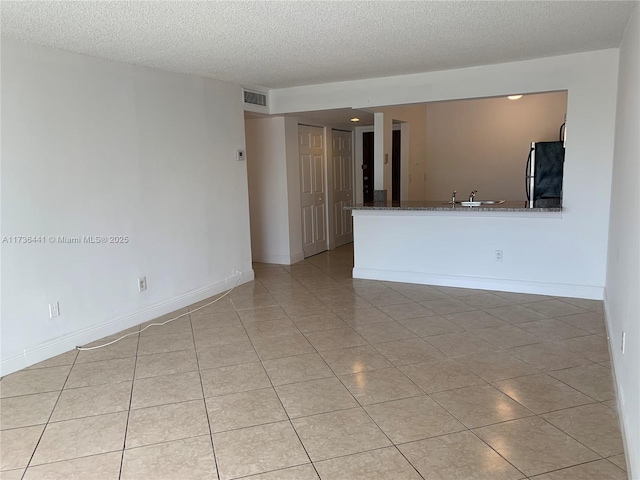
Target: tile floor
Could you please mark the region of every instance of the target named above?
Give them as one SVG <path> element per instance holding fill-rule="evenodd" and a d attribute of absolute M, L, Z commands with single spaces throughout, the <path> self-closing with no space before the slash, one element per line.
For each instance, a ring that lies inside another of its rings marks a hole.
<path fill-rule="evenodd" d="M 616 410 L 601 302 L 498 292 L 357 280 L 351 279 L 352 247 L 348 245 L 292 266 L 255 264 L 256 281 L 236 288 L 227 298 L 162 327 L 153 327 L 106 348 L 88 352 L 70 352 L 3 378 L 0 383 L 1 431 L 0 479 L 39 479 L 252 479 L 257 480 L 444 479 L 539 480 L 626 479 L 625 463 Z"/>

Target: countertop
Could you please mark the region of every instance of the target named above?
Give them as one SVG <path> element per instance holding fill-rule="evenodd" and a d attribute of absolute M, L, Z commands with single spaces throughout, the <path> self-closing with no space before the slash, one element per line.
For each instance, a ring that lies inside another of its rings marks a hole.
<path fill-rule="evenodd" d="M 455 207 L 445 201 L 408 201 L 394 202 L 388 201 L 386 202 L 374 202 L 343 207 L 346 210 L 417 210 L 432 211 L 453 212 L 459 213 L 496 211 L 503 212 L 561 212 L 563 207 L 543 207 L 531 208 L 527 207 L 527 202 L 521 201 L 508 201 L 501 204 L 485 205 L 474 207 L 467 207 L 456 204 Z"/>

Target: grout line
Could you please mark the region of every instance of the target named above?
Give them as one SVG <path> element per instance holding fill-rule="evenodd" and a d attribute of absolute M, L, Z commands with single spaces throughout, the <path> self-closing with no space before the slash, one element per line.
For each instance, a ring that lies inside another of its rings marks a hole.
<path fill-rule="evenodd" d="M 205 410 L 205 414 L 207 419 L 207 423 L 209 431 L 208 437 L 212 448 L 212 453 L 214 461 L 214 465 L 216 470 L 217 477 L 220 478 L 220 474 L 217 457 L 215 453 L 215 446 L 213 440 L 213 435 L 211 427 L 211 423 L 208 410 L 202 379 L 201 371 L 199 365 L 199 358 L 197 352 L 195 339 L 195 335 L 191 321 L 191 316 L 189 313 L 188 317 L 191 328 L 191 332 L 194 346 L 194 351 L 196 359 L 196 366 L 200 383 L 202 394 L 202 403 Z"/>
<path fill-rule="evenodd" d="M 129 407 L 127 411 L 127 418 L 124 435 L 120 465 L 119 475 L 118 479 L 122 479 L 122 470 L 124 462 L 125 449 L 128 431 L 128 426 L 130 417 L 132 402 L 133 395 L 135 386 L 135 375 L 137 364 L 138 355 L 137 355 L 139 347 L 140 335 L 137 335 L 138 340 L 135 359 L 132 379 L 131 392 L 129 402 Z"/>

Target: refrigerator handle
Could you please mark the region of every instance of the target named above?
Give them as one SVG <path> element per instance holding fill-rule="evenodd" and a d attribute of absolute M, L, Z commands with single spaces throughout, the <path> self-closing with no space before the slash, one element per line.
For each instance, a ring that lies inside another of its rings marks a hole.
<path fill-rule="evenodd" d="M 529 152 L 526 165 L 525 174 L 525 189 L 527 198 L 527 202 L 531 200 L 530 195 L 531 195 L 530 188 L 530 179 L 531 177 L 530 172 L 531 156 L 533 149 L 532 147 Z"/>

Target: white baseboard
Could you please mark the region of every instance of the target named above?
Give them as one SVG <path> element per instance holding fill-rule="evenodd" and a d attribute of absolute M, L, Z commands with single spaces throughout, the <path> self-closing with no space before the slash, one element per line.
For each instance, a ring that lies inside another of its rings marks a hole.
<path fill-rule="evenodd" d="M 254 262 L 273 264 L 286 265 L 291 265 L 300 261 L 304 260 L 304 253 L 302 252 L 290 255 L 265 253 L 261 252 L 259 253 L 252 253 L 252 258 Z"/>
<path fill-rule="evenodd" d="M 353 278 L 362 279 L 378 280 L 431 285 L 511 292 L 547 295 L 580 298 L 602 300 L 603 296 L 603 287 L 540 282 L 524 281 L 494 278 L 463 276 L 401 271 L 385 270 L 354 267 L 353 272 Z"/>
<path fill-rule="evenodd" d="M 627 411 L 627 407 L 623 400 L 624 398 L 624 391 L 618 373 L 621 370 L 617 363 L 619 361 L 618 348 L 614 341 L 613 329 L 612 329 L 609 303 L 605 289 L 604 294 L 604 312 L 608 343 L 613 373 L 614 387 L 616 398 L 616 404 L 618 415 L 619 424 L 621 432 L 628 474 L 630 479 L 637 478 L 634 474 L 636 468 L 635 464 L 636 458 L 631 458 L 633 450 L 628 433 L 628 426 L 630 426 Z"/>
<path fill-rule="evenodd" d="M 84 345 L 102 338 L 141 324 L 190 305 L 223 292 L 236 285 L 236 275 L 215 284 L 201 288 L 146 308 L 137 312 L 122 316 L 107 322 L 89 327 L 40 344 L 25 347 L 23 354 L 4 359 L 0 363 L 0 376 L 6 375 L 69 351 L 80 345 Z M 254 280 L 254 271 L 243 272 L 237 286 Z"/>

